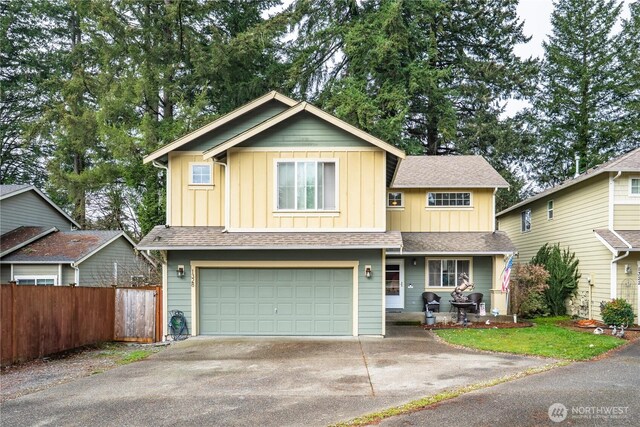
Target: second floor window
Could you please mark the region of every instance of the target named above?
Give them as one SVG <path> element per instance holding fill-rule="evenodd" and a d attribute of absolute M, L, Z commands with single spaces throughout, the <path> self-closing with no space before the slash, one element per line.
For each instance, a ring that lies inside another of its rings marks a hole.
<path fill-rule="evenodd" d="M 471 194 L 468 192 L 453 193 L 439 192 L 429 192 L 427 196 L 427 206 L 432 207 L 466 207 L 471 206 Z"/>
<path fill-rule="evenodd" d="M 631 178 L 630 183 L 630 191 L 631 195 L 640 195 L 640 178 Z"/>
<path fill-rule="evenodd" d="M 551 200 L 547 202 L 547 217 L 549 220 L 553 219 L 554 215 L 554 202 L 555 201 Z"/>
<path fill-rule="evenodd" d="M 277 210 L 336 210 L 337 202 L 337 188 L 336 161 L 313 161 L 301 160 L 299 161 L 280 161 L 276 163 L 277 175 Z"/>
<path fill-rule="evenodd" d="M 521 212 L 521 231 L 524 232 L 529 232 L 531 229 L 531 209 L 528 209 Z"/>

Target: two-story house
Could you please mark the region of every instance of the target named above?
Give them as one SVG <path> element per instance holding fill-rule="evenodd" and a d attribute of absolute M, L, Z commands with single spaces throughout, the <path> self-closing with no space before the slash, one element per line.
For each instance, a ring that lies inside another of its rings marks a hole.
<path fill-rule="evenodd" d="M 421 311 L 418 295 L 426 289 L 428 265 L 431 270 L 431 287 L 450 293 L 457 273 L 468 270 L 475 282 L 488 290 L 495 287 L 504 264 L 502 256 L 513 248 L 505 237 L 493 232 L 493 195 L 496 188 L 507 185 L 483 159 L 462 157 L 459 162 L 435 169 L 433 160 L 407 157 L 403 151 L 360 130 L 311 105 L 271 92 L 150 154 L 143 160 L 167 171 L 167 225 L 155 227 L 139 244 L 138 249 L 162 251 L 164 258 L 165 317 L 170 309 L 183 311 L 193 335 L 385 335 L 385 311 L 391 308 Z M 458 240 L 464 249 L 449 250 Z M 421 167 L 434 173 L 422 175 Z M 446 185 L 448 175 L 457 178 Z M 478 181 L 465 175 L 479 176 Z"/>
<path fill-rule="evenodd" d="M 633 305 L 637 316 L 640 281 L 640 148 L 637 148 L 536 195 L 497 214 L 499 229 L 507 233 L 518 249 L 520 262 L 528 262 L 542 245 L 559 243 L 562 248 L 568 248 L 575 253 L 579 263 L 580 278 L 578 295 L 573 301 L 581 316 L 600 319 L 600 303 L 614 298 L 623 298 Z"/>
<path fill-rule="evenodd" d="M 0 185 L 0 283 L 14 281 L 18 284 L 56 286 L 73 284 L 81 286 L 105 286 L 129 284 L 138 279 L 147 277 L 154 261 L 146 256 L 139 257 L 135 250 L 135 244 L 122 230 L 79 230 L 79 224 L 75 221 L 36 187 L 29 185 Z"/>

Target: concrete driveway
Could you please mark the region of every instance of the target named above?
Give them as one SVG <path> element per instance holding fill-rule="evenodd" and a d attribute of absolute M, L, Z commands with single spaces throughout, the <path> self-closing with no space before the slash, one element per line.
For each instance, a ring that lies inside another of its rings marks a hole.
<path fill-rule="evenodd" d="M 417 327 L 390 326 L 387 338 L 194 338 L 178 343 L 146 360 L 6 402 L 1 408 L 2 425 L 78 425 L 138 426 L 147 425 L 225 425 L 322 426 L 399 404 L 453 387 L 499 377 L 532 367 L 547 364 L 550 360 L 475 352 L 456 349 L 437 342 L 431 334 Z"/>

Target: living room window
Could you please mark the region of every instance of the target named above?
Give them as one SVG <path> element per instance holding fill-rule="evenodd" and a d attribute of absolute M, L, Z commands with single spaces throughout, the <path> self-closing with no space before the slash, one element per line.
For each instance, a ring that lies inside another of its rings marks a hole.
<path fill-rule="evenodd" d="M 459 275 L 465 272 L 471 281 L 471 258 L 466 259 L 427 259 L 427 287 L 453 287 L 457 285 Z"/>
<path fill-rule="evenodd" d="M 427 196 L 427 207 L 467 207 L 471 206 L 471 192 L 458 192 L 455 193 L 451 192 L 429 192 Z"/>
<path fill-rule="evenodd" d="M 531 209 L 527 209 L 521 212 L 521 231 L 524 232 L 529 232 L 531 229 Z"/>
<path fill-rule="evenodd" d="M 387 203 L 387 207 L 394 208 L 403 207 L 403 193 L 401 192 L 389 192 L 388 194 Z"/>
<path fill-rule="evenodd" d="M 190 163 L 190 185 L 212 185 L 212 165 L 209 163 Z"/>
<path fill-rule="evenodd" d="M 276 165 L 277 209 L 282 210 L 313 211 L 334 211 L 337 207 L 337 161 L 333 160 L 312 161 L 306 160 L 295 160 L 277 161 Z"/>

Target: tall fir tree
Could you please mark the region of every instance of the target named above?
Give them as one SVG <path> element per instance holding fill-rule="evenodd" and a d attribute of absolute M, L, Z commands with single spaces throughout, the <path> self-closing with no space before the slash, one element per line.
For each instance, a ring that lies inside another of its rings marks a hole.
<path fill-rule="evenodd" d="M 540 86 L 534 102 L 536 132 L 539 139 L 534 170 L 538 182 L 543 186 L 556 184 L 575 174 L 575 155 L 580 157 L 581 172 L 620 153 L 629 142 L 625 141 L 623 121 L 624 94 L 619 55 L 621 47 L 620 35 L 613 32 L 614 26 L 620 16 L 621 4 L 614 0 L 558 0 L 551 19 L 553 29 L 548 41 L 544 43 L 545 55 L 542 69 Z"/>
<path fill-rule="evenodd" d="M 622 86 L 621 95 L 623 103 L 622 129 L 623 129 L 625 148 L 631 148 L 640 147 L 640 1 L 636 1 L 629 5 L 630 11 L 630 17 L 624 21 L 621 34 L 621 51 L 620 58 L 622 71 L 618 77 L 622 80 Z"/>

